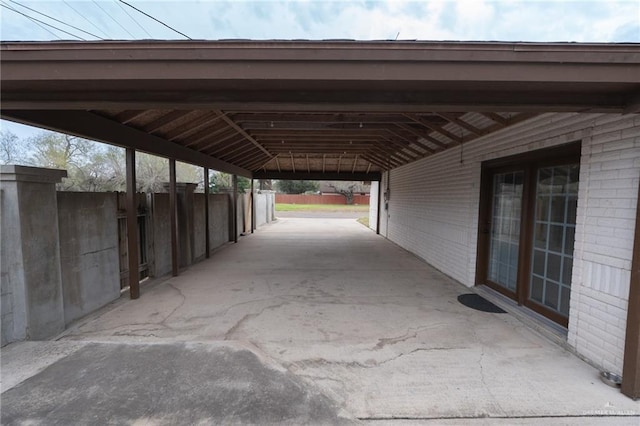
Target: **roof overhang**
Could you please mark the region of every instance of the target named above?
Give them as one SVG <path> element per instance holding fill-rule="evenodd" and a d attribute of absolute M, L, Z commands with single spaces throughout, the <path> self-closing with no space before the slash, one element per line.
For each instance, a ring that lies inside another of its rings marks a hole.
<path fill-rule="evenodd" d="M 379 172 L 402 165 L 483 136 L 543 112 L 595 112 L 636 113 L 640 111 L 640 44 L 513 43 L 297 41 L 142 42 L 91 42 L 1 43 L 2 118 L 87 137 L 245 176 L 330 176 L 350 173 L 358 178 L 379 177 Z"/>

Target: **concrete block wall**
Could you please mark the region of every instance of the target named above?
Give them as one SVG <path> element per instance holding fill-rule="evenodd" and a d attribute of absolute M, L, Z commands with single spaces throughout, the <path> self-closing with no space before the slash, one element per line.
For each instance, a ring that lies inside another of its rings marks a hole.
<path fill-rule="evenodd" d="M 1 346 L 5 345 L 16 340 L 24 339 L 24 333 L 16 332 L 14 325 L 14 303 L 14 297 L 19 297 L 24 305 L 24 289 L 15 289 L 12 282 L 24 282 L 23 273 L 19 260 L 20 256 L 19 247 L 11 247 L 14 241 L 21 239 L 20 227 L 15 226 L 11 230 L 8 224 L 17 222 L 19 215 L 18 206 L 12 195 L 8 197 L 4 188 L 0 188 L 0 224 L 2 232 L 2 238 L 0 238 L 0 304 Z"/>
<path fill-rule="evenodd" d="M 238 194 L 236 201 L 236 209 L 237 233 L 236 237 L 240 237 L 245 231 L 244 227 L 245 223 L 245 199 L 244 194 Z M 233 230 L 232 232 L 232 239 L 233 237 Z M 233 226 L 232 222 L 230 226 Z"/>
<path fill-rule="evenodd" d="M 210 246 L 212 250 L 221 246 L 230 241 L 230 217 L 229 213 L 231 206 L 231 201 L 230 194 L 210 194 L 209 206 Z"/>
<path fill-rule="evenodd" d="M 375 232 L 377 227 L 378 209 L 378 194 L 380 183 L 375 181 L 371 182 L 370 193 L 369 223 L 369 227 Z"/>
<path fill-rule="evenodd" d="M 384 174 L 382 184 L 385 190 L 388 181 L 390 192 L 389 208 L 386 212 L 382 201 L 381 233 L 391 240 L 421 257 L 433 266 L 467 286 L 474 286 L 476 261 L 481 165 L 483 161 L 582 140 L 581 171 L 568 338 L 568 342 L 578 353 L 605 369 L 621 373 L 636 207 L 640 170 L 640 118 L 636 115 L 555 113 L 542 115 L 514 126 Z M 464 118 L 477 125 L 483 118 L 477 114 L 469 114 Z"/>
<path fill-rule="evenodd" d="M 205 234 L 205 195 L 202 193 L 195 193 L 193 200 L 193 219 L 194 239 L 193 243 L 194 251 L 193 255 L 194 261 L 199 261 L 205 258 L 206 251 Z"/>
<path fill-rule="evenodd" d="M 272 221 L 273 221 L 273 217 L 272 213 L 274 209 L 275 199 L 275 193 L 271 191 L 265 191 L 261 192 L 254 192 L 255 212 L 255 224 L 256 228 Z"/>
<path fill-rule="evenodd" d="M 171 215 L 169 199 L 169 194 L 165 193 L 155 193 L 152 197 L 152 204 L 151 208 L 152 220 L 153 246 L 152 255 L 153 263 L 150 267 L 150 275 L 153 277 L 159 277 L 167 274 L 172 271 L 171 248 Z"/>
<path fill-rule="evenodd" d="M 111 302 L 120 296 L 120 284 L 118 242 L 117 193 L 95 193 L 57 192 L 62 284 L 65 322 L 67 324 Z"/>

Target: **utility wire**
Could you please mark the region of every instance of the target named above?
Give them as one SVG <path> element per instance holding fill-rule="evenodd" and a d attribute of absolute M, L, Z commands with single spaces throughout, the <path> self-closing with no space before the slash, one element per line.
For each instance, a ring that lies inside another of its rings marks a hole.
<path fill-rule="evenodd" d="M 65 0 L 61 0 L 79 16 L 103 34 L 104 34 L 105 37 L 109 38 L 108 34 L 94 23 L 93 21 L 89 20 L 86 16 L 81 13 Z"/>
<path fill-rule="evenodd" d="M 141 10 L 123 0 L 118 0 L 119 2 L 124 4 L 135 10 L 140 13 L 157 22 L 175 32 L 190 40 L 192 40 L 192 38 L 183 33 L 168 25 L 160 20 Z"/>
<path fill-rule="evenodd" d="M 124 13 L 132 19 L 150 38 L 154 38 L 153 37 L 133 16 L 129 14 L 125 8 L 121 5 L 121 3 L 116 0 L 114 0 L 118 6 L 122 9 Z"/>
<path fill-rule="evenodd" d="M 108 16 L 119 26 L 126 32 L 131 36 L 131 38 L 135 39 L 136 37 L 130 32 L 118 21 L 107 11 L 103 8 L 94 0 L 91 1 L 99 8 Z"/>
<path fill-rule="evenodd" d="M 64 33 L 81 40 L 86 41 L 85 39 L 79 36 L 66 31 L 46 22 L 40 20 L 24 13 L 13 8 L 3 3 L 0 5 L 14 12 L 26 17 L 31 20 L 35 22 L 40 23 Z M 61 37 L 57 36 L 55 36 L 59 39 Z"/>
<path fill-rule="evenodd" d="M 81 29 L 70 24 L 68 24 L 62 21 L 44 13 L 40 12 L 39 11 L 13 0 L 8 0 L 8 1 L 38 14 L 46 17 L 47 18 L 60 23 L 67 26 L 96 38 L 103 40 L 101 37 L 84 30 Z"/>
<path fill-rule="evenodd" d="M 24 16 L 30 20 L 35 24 L 44 30 L 49 33 L 54 37 L 60 40 L 62 39 L 57 35 L 50 30 L 36 21 L 31 18 L 31 17 L 24 15 Z M 8 7 L 3 4 L 0 4 L 2 6 L 10 10 L 12 10 L 14 9 L 12 9 Z M 14 10 L 15 13 L 16 11 Z"/>

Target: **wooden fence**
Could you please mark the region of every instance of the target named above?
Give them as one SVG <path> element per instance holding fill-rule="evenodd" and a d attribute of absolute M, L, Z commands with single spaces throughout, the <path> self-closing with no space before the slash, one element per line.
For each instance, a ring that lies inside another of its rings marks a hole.
<path fill-rule="evenodd" d="M 275 203 L 296 204 L 347 204 L 346 199 L 343 195 L 337 194 L 313 195 L 295 194 L 281 194 L 277 193 L 275 199 Z M 370 195 L 354 195 L 353 204 L 362 205 L 369 205 Z"/>

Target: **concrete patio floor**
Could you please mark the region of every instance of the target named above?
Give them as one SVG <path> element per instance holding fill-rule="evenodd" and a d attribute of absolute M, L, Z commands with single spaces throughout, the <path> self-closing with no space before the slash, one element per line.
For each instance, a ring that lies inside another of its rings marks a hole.
<path fill-rule="evenodd" d="M 75 355 L 81 360 L 80 352 L 125 346 L 141 351 L 169 348 L 179 357 L 180 351 L 234 351 L 254 358 L 280 375 L 268 378 L 269 386 L 281 379 L 295 384 L 292 391 L 309 393 L 298 404 L 315 401 L 316 414 L 285 418 L 295 423 L 332 423 L 344 420 L 411 423 L 416 420 L 448 424 L 495 421 L 501 424 L 527 424 L 535 421 L 547 424 L 640 424 L 640 405 L 599 381 L 598 371 L 508 314 L 481 313 L 457 302 L 457 295 L 472 292 L 407 252 L 380 237 L 352 219 L 283 218 L 217 251 L 211 258 L 192 267 L 177 277 L 158 281 L 142 287 L 141 299 L 133 301 L 123 298 L 72 326 L 54 342 L 27 342 L 2 348 L 3 412 L 7 399 L 17 401 L 30 391 L 29 385 L 41 392 L 52 391 L 37 378 Z M 227 422 L 260 422 L 260 412 L 244 417 L 229 412 L 221 419 Z M 284 390 L 281 400 L 274 399 L 273 404 L 289 404 Z M 126 357 L 114 349 L 102 350 L 117 356 Z M 194 355 L 203 363 L 208 358 Z"/>

